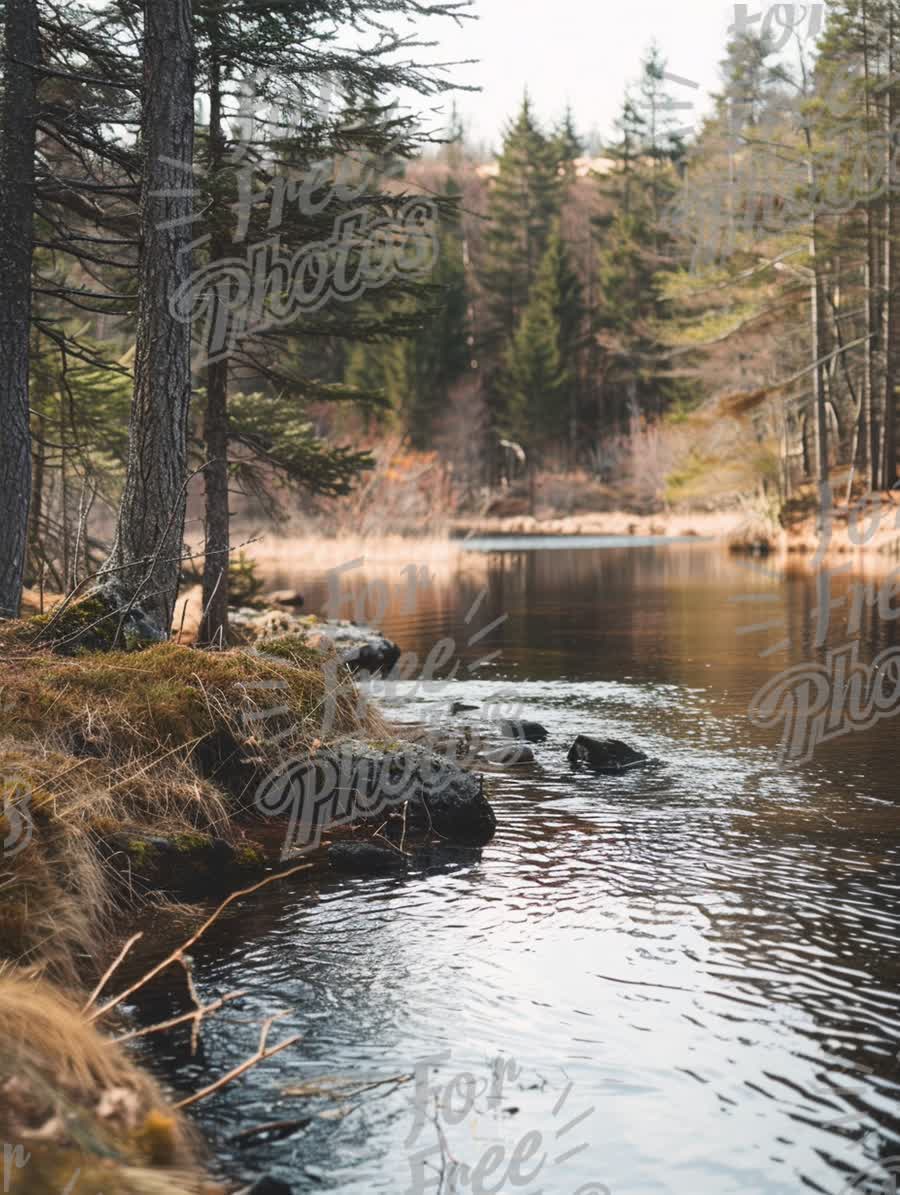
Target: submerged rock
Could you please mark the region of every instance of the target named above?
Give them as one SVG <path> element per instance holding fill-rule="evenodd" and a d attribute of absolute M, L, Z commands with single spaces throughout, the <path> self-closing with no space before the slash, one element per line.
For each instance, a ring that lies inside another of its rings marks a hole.
<path fill-rule="evenodd" d="M 282 1181 L 269 1176 L 263 1176 L 254 1183 L 247 1193 L 247 1195 L 292 1195 L 292 1189 L 289 1185 Z"/>
<path fill-rule="evenodd" d="M 408 858 L 398 850 L 380 846 L 370 842 L 335 842 L 328 848 L 327 856 L 329 865 L 336 871 L 350 874 L 373 875 L 406 871 Z"/>
<path fill-rule="evenodd" d="M 465 846 L 450 846 L 440 843 L 421 847 L 414 850 L 412 854 L 411 862 L 414 867 L 426 870 L 470 865 L 479 862 L 482 857 L 481 848 Z"/>
<path fill-rule="evenodd" d="M 481 860 L 481 851 L 480 847 L 460 846 L 451 846 L 441 843 L 413 847 L 402 852 L 397 848 L 384 847 L 373 842 L 334 842 L 329 848 L 327 855 L 330 866 L 337 872 L 354 875 L 379 875 L 403 873 L 411 871 L 443 869 L 470 865 Z"/>
<path fill-rule="evenodd" d="M 613 774 L 644 765 L 650 762 L 648 757 L 643 753 L 618 740 L 600 740 L 585 736 L 578 736 L 566 756 L 573 767 L 586 766 L 600 773 Z"/>
<path fill-rule="evenodd" d="M 550 735 L 546 728 L 537 722 L 525 720 L 504 720 L 499 723 L 500 731 L 508 738 L 513 738 L 532 743 L 544 742 Z"/>
<path fill-rule="evenodd" d="M 523 744 L 507 744 L 485 752 L 483 758 L 489 762 L 501 765 L 513 765 L 534 762 L 535 758 L 534 753 L 531 748 Z"/>

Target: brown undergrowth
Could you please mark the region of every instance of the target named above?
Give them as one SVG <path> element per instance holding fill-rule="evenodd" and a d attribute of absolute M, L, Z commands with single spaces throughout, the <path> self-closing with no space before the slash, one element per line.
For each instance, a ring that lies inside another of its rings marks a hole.
<path fill-rule="evenodd" d="M 277 654 L 242 649 L 213 653 L 167 643 L 132 652 L 85 653 L 67 659 L 45 649 L 0 651 L 0 780 L 3 802 L 0 836 L 5 848 L 0 855 L 0 954 L 71 978 L 76 954 L 98 940 L 113 894 L 119 894 L 121 877 L 112 873 L 103 844 L 128 838 L 138 862 L 148 839 L 166 839 L 187 848 L 216 839 L 240 845 L 246 839 L 241 820 L 252 800 L 251 779 L 329 738 L 380 731 L 378 716 L 358 701 L 349 675 L 329 681 L 321 657 L 290 640 L 272 645 Z M 330 734 L 322 734 L 327 714 Z"/>
<path fill-rule="evenodd" d="M 76 1191 L 81 1195 L 155 1195 L 156 1191 L 181 1195 L 222 1190 L 206 1181 L 199 1166 L 198 1140 L 155 1081 L 130 1061 L 123 1051 L 91 1026 L 80 1005 L 42 981 L 10 968 L 0 972 L 0 1104 L 5 1142 L 18 1142 L 19 1153 L 7 1156 L 4 1190 L 25 1193 Z"/>
<path fill-rule="evenodd" d="M 74 1177 L 77 1195 L 190 1195 L 219 1189 L 204 1179 L 187 1123 L 158 1087 L 85 1013 L 82 993 L 109 961 L 128 914 L 152 894 L 139 880 L 160 840 L 173 860 L 193 872 L 199 859 L 220 859 L 210 847 L 226 845 L 237 889 L 241 872 L 263 874 L 265 860 L 253 837 L 251 780 L 285 760 L 346 736 L 376 737 L 384 732 L 380 718 L 359 700 L 348 672 L 295 637 L 256 648 L 209 652 L 166 642 L 137 650 L 55 652 L 36 635 L 52 615 L 0 629 L 0 961 L 0 1086 L 0 1142 L 20 1142 L 28 1164 L 7 1163 L 0 1185 L 24 1195 L 58 1195 Z"/>

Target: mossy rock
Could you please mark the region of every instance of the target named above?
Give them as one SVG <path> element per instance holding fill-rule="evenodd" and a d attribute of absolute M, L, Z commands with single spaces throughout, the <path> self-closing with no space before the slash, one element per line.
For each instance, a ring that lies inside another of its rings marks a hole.
<path fill-rule="evenodd" d="M 0 640 L 15 646 L 49 647 L 59 655 L 75 656 L 85 652 L 134 651 L 164 640 L 166 636 L 138 606 L 128 609 L 128 602 L 113 592 L 99 590 L 56 610 L 5 625 Z"/>
<path fill-rule="evenodd" d="M 261 850 L 243 842 L 239 848 L 230 842 L 210 835 L 182 833 L 168 838 L 120 834 L 112 835 L 101 844 L 101 849 L 109 864 L 129 884 L 136 878 L 144 889 L 191 896 L 199 896 L 224 892 L 242 882 L 248 875 L 262 870 L 265 863 Z"/>

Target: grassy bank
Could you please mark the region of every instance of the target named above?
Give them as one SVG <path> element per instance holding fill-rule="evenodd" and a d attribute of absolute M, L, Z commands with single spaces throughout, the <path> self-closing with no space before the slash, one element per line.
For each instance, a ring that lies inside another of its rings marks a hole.
<path fill-rule="evenodd" d="M 5 1189 L 35 1195 L 59 1195 L 75 1174 L 77 1195 L 176 1195 L 223 1189 L 205 1180 L 195 1139 L 181 1114 L 111 1038 L 122 1029 L 117 1007 L 100 1018 L 88 1010 L 88 993 L 147 900 L 183 899 L 239 888 L 267 874 L 282 842 L 252 807 L 258 778 L 290 757 L 307 755 L 323 744 L 323 708 L 331 706 L 330 738 L 375 738 L 385 730 L 379 717 L 356 699 L 348 676 L 336 694 L 325 672 L 329 657 L 291 636 L 260 646 L 211 653 L 167 642 L 137 650 L 84 651 L 74 634 L 94 622 L 94 610 L 73 608 L 57 623 L 48 615 L 0 627 L 0 959 L 0 1113 L 2 1141 L 20 1144 L 25 1153 L 8 1157 Z M 185 975 L 174 972 L 172 982 L 185 986 Z"/>

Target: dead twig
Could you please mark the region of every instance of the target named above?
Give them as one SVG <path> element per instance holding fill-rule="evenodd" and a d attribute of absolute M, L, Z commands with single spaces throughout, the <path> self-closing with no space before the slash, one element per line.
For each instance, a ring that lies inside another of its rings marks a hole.
<path fill-rule="evenodd" d="M 239 990 L 225 995 L 208 1004 L 190 1012 L 179 1015 L 168 1020 L 142 1029 L 133 1031 L 115 1038 L 116 1043 L 123 1043 L 140 1037 L 154 1034 L 177 1026 L 190 1020 L 196 1021 L 201 1018 L 217 1011 L 227 1003 L 237 999 L 247 994 L 247 990 Z"/>
<path fill-rule="evenodd" d="M 181 962 L 184 953 L 195 944 L 233 901 L 252 894 L 271 883 L 288 878 L 302 871 L 311 869 L 313 864 L 305 863 L 267 877 L 250 887 L 236 891 L 227 897 L 193 935 L 122 993 L 94 1011 L 89 1018 L 92 1022 L 101 1018 L 143 987 L 173 963 Z"/>
<path fill-rule="evenodd" d="M 87 1013 L 113 974 L 117 969 L 133 946 L 143 935 L 139 932 L 134 935 L 126 942 L 113 962 L 106 970 L 83 1007 L 82 1012 Z"/>
<path fill-rule="evenodd" d="M 261 1028 L 258 1048 L 255 1054 L 213 1083 L 175 1104 L 174 1108 L 179 1110 L 189 1106 L 215 1093 L 253 1067 L 269 1059 L 302 1039 L 300 1034 L 294 1036 L 267 1050 L 266 1044 L 272 1025 L 287 1013 L 279 1013 L 267 1018 Z"/>
<path fill-rule="evenodd" d="M 229 1142 L 236 1144 L 241 1144 L 257 1136 L 267 1133 L 277 1133 L 282 1136 L 299 1128 L 305 1127 L 311 1123 L 312 1118 L 305 1117 L 299 1119 L 279 1121 L 258 1125 L 240 1132 L 229 1137 Z"/>

